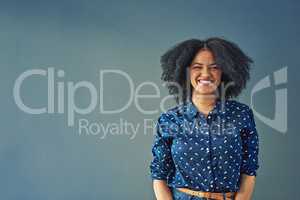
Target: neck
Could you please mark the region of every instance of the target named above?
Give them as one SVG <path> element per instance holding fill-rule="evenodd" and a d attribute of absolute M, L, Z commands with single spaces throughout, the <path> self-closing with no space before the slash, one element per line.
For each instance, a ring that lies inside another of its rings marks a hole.
<path fill-rule="evenodd" d="M 204 95 L 200 94 L 194 95 L 193 93 L 192 97 L 192 101 L 199 111 L 203 113 L 203 114 L 207 116 L 208 114 L 213 108 L 216 102 L 216 96 L 214 95 Z"/>

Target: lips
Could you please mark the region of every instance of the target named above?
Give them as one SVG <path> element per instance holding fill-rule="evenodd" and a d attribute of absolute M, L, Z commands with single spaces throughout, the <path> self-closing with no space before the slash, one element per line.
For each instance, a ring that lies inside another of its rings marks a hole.
<path fill-rule="evenodd" d="M 197 84 L 202 85 L 208 85 L 213 84 L 213 81 L 210 79 L 198 79 L 197 82 Z"/>

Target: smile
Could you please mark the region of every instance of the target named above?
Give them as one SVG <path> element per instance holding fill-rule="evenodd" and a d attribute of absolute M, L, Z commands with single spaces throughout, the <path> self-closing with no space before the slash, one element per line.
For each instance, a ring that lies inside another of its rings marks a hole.
<path fill-rule="evenodd" d="M 198 81 L 197 79 L 197 84 L 204 85 L 208 85 L 213 84 L 213 81 L 211 80 L 203 79 L 199 79 Z"/>

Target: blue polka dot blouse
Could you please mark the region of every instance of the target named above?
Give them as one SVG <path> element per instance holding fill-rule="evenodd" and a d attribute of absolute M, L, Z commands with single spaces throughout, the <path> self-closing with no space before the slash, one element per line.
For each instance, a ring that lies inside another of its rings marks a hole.
<path fill-rule="evenodd" d="M 252 176 L 256 176 L 256 172 L 258 168 L 258 153 L 259 151 L 258 138 L 252 111 L 248 106 L 234 100 L 230 100 L 222 101 L 218 100 L 213 108 L 207 116 L 198 111 L 194 104 L 190 102 L 178 105 L 161 114 L 156 125 L 156 132 L 152 148 L 153 160 L 151 161 L 150 168 L 152 179 L 165 180 L 169 187 L 185 187 L 195 190 L 217 192 L 235 192 L 239 190 L 240 180 L 240 175 L 243 173 Z"/>

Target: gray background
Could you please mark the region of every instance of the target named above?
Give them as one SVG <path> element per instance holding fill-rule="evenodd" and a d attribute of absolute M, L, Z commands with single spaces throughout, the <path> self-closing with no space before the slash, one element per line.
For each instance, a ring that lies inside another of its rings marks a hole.
<path fill-rule="evenodd" d="M 294 199 L 299 185 L 299 149 L 298 108 L 296 104 L 299 100 L 297 80 L 299 75 L 299 3 L 295 0 L 278 1 L 272 0 L 262 1 L 206 0 L 138 1 L 55 0 L 51 1 L 0 1 L 0 37 L 1 93 L 0 178 L 0 200 L 27 199 L 71 200 L 80 199 L 154 199 L 148 167 L 151 157 L 152 131 L 140 131 L 134 139 L 129 139 L 128 135 L 108 135 L 104 140 L 99 140 L 99 135 L 78 135 L 77 124 L 78 118 L 85 118 L 91 121 L 104 123 L 117 122 L 121 117 L 135 124 L 142 123 L 144 119 L 156 120 L 159 114 L 146 115 L 139 112 L 133 103 L 125 112 L 108 115 L 100 113 L 98 109 L 87 115 L 76 115 L 75 127 L 67 127 L 67 114 L 56 114 L 30 115 L 23 112 L 16 106 L 12 93 L 14 82 L 22 72 L 34 68 L 45 69 L 52 67 L 65 70 L 65 77 L 58 81 L 77 82 L 83 80 L 89 81 L 99 88 L 99 69 L 119 69 L 128 73 L 137 85 L 147 80 L 155 82 L 160 86 L 161 98 L 167 94 L 166 89 L 161 86 L 159 60 L 161 54 L 175 43 L 192 37 L 201 38 L 212 36 L 222 36 L 239 44 L 255 61 L 250 82 L 239 100 L 249 105 L 251 88 L 261 79 L 284 66 L 288 66 L 288 83 L 280 88 L 288 87 L 288 132 L 284 134 L 278 132 L 257 119 L 256 121 L 260 136 L 260 167 L 257 178 L 254 199 Z M 112 108 L 124 103 L 128 97 L 128 87 L 126 80 L 119 77 L 111 77 L 106 80 L 104 101 L 107 108 Z M 46 78 L 36 77 L 25 82 L 22 89 L 22 97 L 26 103 L 37 107 L 45 105 L 47 99 Z M 255 99 L 255 109 L 270 118 L 274 115 L 274 92 L 277 87 L 273 86 L 258 94 Z M 84 108 L 90 101 L 87 91 L 81 90 L 76 95 L 76 103 Z M 151 99 L 142 103 L 145 109 L 156 109 L 160 99 Z M 154 91 L 152 87 L 144 90 L 148 94 Z"/>

